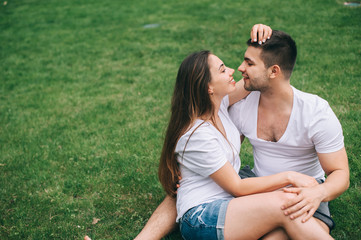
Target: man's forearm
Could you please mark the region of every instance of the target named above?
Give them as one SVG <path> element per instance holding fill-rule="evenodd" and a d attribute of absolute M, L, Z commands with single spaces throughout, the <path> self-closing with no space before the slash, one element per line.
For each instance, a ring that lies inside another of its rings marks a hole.
<path fill-rule="evenodd" d="M 341 195 L 345 191 L 349 188 L 349 171 L 348 160 L 345 148 L 343 148 L 338 151 L 333 153 L 323 154 L 318 153 L 319 160 L 323 168 L 327 175 L 326 182 L 320 185 L 323 196 L 322 201 L 326 202 L 334 199 Z"/>
<path fill-rule="evenodd" d="M 348 189 L 349 185 L 349 175 L 348 171 L 344 170 L 336 170 L 330 174 L 327 178 L 325 182 L 319 186 L 322 190 L 324 197 L 322 201 L 325 202 L 331 201 L 339 196 Z"/>

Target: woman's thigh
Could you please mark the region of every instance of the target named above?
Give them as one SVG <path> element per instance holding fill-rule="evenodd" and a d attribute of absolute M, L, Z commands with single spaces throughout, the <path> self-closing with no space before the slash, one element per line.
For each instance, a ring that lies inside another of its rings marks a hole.
<path fill-rule="evenodd" d="M 281 205 L 288 199 L 289 199 L 295 196 L 281 191 L 276 191 L 274 192 L 257 194 L 236 198 L 230 201 L 226 213 L 224 234 L 226 239 L 258 239 L 265 234 L 282 225 L 285 217 L 281 209 Z"/>

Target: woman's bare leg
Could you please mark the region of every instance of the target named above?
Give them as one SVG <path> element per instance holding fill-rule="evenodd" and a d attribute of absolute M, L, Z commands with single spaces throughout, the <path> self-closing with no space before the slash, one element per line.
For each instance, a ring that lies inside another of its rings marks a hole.
<path fill-rule="evenodd" d="M 135 239 L 136 240 L 158 240 L 165 236 L 174 230 L 177 227 L 176 220 L 177 213 L 176 208 L 176 199 L 171 197 L 167 195 L 161 204 L 157 208 L 152 215 L 148 221 L 145 226 Z"/>
<path fill-rule="evenodd" d="M 271 232 L 262 237 L 261 240 L 290 240 L 289 236 L 287 234 L 284 230 L 283 228 L 279 228 L 275 229 Z M 315 219 L 326 232 L 328 232 L 330 231 L 328 226 L 322 221 L 316 218 Z"/>
<path fill-rule="evenodd" d="M 290 240 L 290 239 L 287 234 L 284 230 L 283 228 L 277 228 L 275 229 L 261 238 L 261 240 Z"/>
<path fill-rule="evenodd" d="M 295 195 L 289 195 L 279 191 L 274 192 L 258 194 L 237 198 L 231 200 L 227 209 L 224 232 L 226 240 L 239 239 L 258 239 L 277 228 L 282 227 L 292 239 L 333 239 L 318 223 L 314 218 L 311 219 L 305 223 L 302 223 L 300 218 L 293 220 L 283 214 L 281 207 L 284 201 L 294 196 Z"/>

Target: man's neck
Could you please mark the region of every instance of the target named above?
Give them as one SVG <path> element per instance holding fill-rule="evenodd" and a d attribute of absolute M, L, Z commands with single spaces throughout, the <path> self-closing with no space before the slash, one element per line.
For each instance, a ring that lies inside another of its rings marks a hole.
<path fill-rule="evenodd" d="M 293 90 L 289 82 L 284 82 L 280 85 L 276 86 L 272 83 L 272 88 L 262 91 L 261 92 L 258 109 L 257 128 L 257 137 L 264 140 L 268 141 L 277 142 L 281 139 L 285 132 L 290 118 L 293 106 Z"/>
<path fill-rule="evenodd" d="M 261 108 L 270 110 L 275 111 L 281 111 L 286 110 L 290 108 L 292 108 L 293 102 L 293 91 L 291 86 L 288 82 L 284 82 L 281 84 L 275 85 L 267 89 L 268 90 L 261 91 L 261 94 L 259 103 L 259 107 Z"/>

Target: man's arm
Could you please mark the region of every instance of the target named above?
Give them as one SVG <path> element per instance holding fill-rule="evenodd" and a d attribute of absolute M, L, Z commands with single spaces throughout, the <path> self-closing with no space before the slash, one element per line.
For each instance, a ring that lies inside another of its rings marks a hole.
<path fill-rule="evenodd" d="M 328 153 L 318 154 L 321 165 L 325 172 L 328 177 L 327 178 L 324 184 L 320 185 L 324 188 L 324 196 L 323 201 L 325 202 L 330 201 L 340 196 L 343 192 L 347 190 L 349 186 L 349 171 L 348 160 L 345 148 L 343 148 L 336 152 L 332 153 Z"/>
<path fill-rule="evenodd" d="M 330 201 L 336 198 L 349 188 L 349 171 L 348 160 L 345 148 L 333 153 L 318 153 L 318 157 L 322 167 L 327 175 L 327 178 L 325 182 L 316 186 L 308 188 L 285 188 L 284 191 L 299 194 L 296 198 L 290 200 L 283 208 L 286 215 L 290 215 L 292 219 L 296 218 L 307 212 L 307 215 L 303 219 L 304 222 L 311 218 L 321 202 L 325 202 Z"/>
<path fill-rule="evenodd" d="M 171 197 L 167 195 L 161 204 L 157 208 L 151 216 L 145 226 L 135 239 L 136 240 L 158 240 L 162 238 L 171 232 L 177 227 L 176 220 L 177 213 L 176 208 L 176 199 Z"/>

